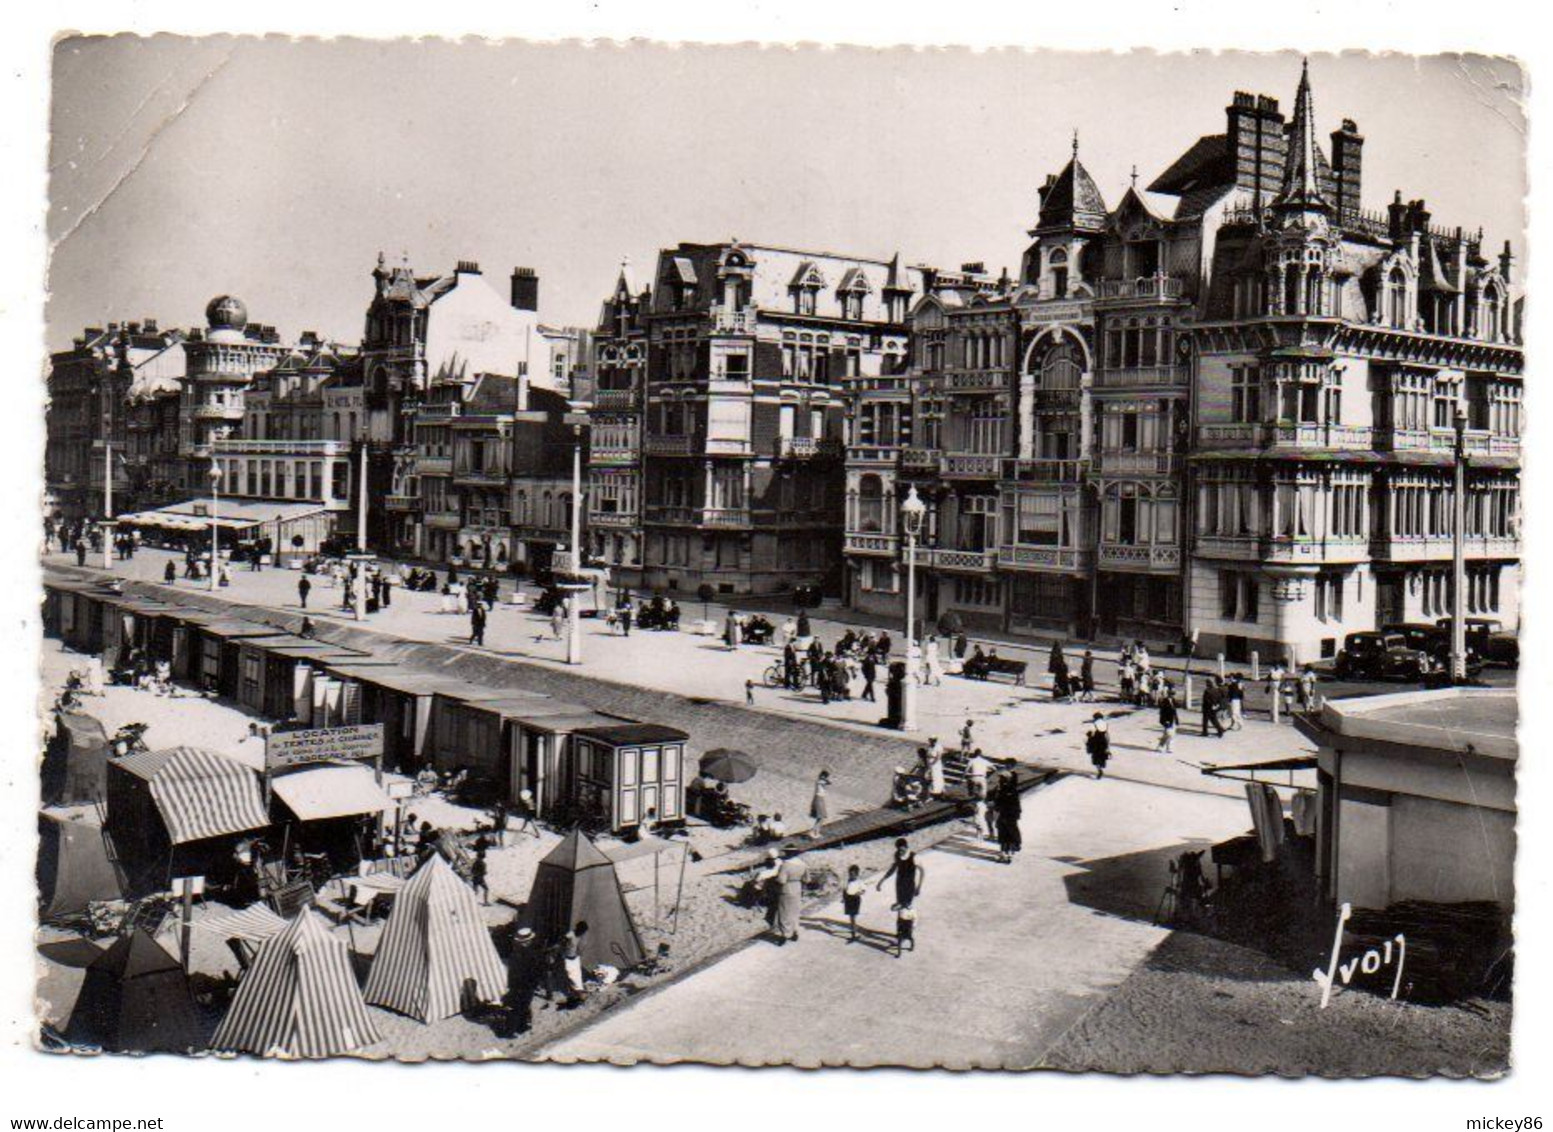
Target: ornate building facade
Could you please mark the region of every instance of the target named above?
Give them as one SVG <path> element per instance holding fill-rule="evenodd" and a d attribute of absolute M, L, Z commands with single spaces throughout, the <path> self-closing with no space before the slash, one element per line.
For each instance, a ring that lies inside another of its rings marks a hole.
<path fill-rule="evenodd" d="M 1450 502 L 1456 419 L 1463 420 L 1468 461 L 1468 612 L 1517 623 L 1522 355 L 1508 250 L 1488 257 L 1482 235 L 1434 225 L 1422 201 L 1395 199 L 1384 214 L 1361 207 L 1363 137 L 1349 120 L 1329 135 L 1330 158 L 1319 143 L 1309 74 L 1303 75 L 1289 120 L 1272 97 L 1237 93 L 1226 111 L 1226 131 L 1200 139 L 1142 193 L 1134 183 L 1112 210 L 1077 157 L 1046 183 L 1018 280 L 991 280 L 975 264 L 957 274 L 927 273 L 927 293 L 911 311 L 911 370 L 900 379 L 852 384 L 847 482 L 847 596 L 856 607 L 898 616 L 905 605 L 898 502 L 912 484 L 929 504 L 917 569 L 922 616 L 1015 632 L 1148 639 L 1173 647 L 1196 635 L 1200 651 L 1306 660 L 1332 655 L 1346 633 L 1393 623 L 1434 620 L 1449 612 Z"/>

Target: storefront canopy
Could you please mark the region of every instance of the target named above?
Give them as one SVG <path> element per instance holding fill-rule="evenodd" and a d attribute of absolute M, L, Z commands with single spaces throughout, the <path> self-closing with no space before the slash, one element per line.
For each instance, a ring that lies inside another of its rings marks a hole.
<path fill-rule="evenodd" d="M 325 510 L 321 504 L 305 502 L 254 502 L 231 499 L 195 499 L 157 509 L 119 515 L 116 520 L 119 524 L 157 528 L 175 531 L 191 531 L 209 530 L 213 521 L 223 531 L 237 531 L 274 526 L 278 522 L 283 525 L 319 514 Z"/>
<path fill-rule="evenodd" d="M 160 751 L 133 754 L 112 761 L 111 765 L 146 782 L 170 841 L 175 845 L 228 834 L 264 828 L 270 824 L 263 801 L 259 777 L 252 769 L 222 754 L 196 748 L 179 747 Z"/>
<path fill-rule="evenodd" d="M 342 817 L 381 813 L 395 808 L 395 802 L 377 785 L 372 771 L 362 766 L 321 766 L 277 776 L 272 783 L 273 792 L 299 820 L 306 822 Z"/>

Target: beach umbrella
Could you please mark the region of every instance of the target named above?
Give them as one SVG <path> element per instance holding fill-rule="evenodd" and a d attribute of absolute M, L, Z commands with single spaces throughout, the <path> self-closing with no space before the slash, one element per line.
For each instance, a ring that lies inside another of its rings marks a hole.
<path fill-rule="evenodd" d="M 700 758 L 699 767 L 702 776 L 726 783 L 733 784 L 745 782 L 756 776 L 759 768 L 752 757 L 741 751 L 725 748 L 718 748 L 707 752 Z"/>

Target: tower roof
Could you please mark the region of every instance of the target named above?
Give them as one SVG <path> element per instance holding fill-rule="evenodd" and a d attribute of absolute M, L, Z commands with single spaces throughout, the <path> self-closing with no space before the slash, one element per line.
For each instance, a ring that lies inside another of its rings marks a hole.
<path fill-rule="evenodd" d="M 1273 207 L 1293 211 L 1330 210 L 1330 203 L 1321 190 L 1321 168 L 1324 158 L 1317 144 L 1307 61 L 1303 65 L 1293 116 L 1288 131 L 1288 154 L 1280 191 L 1273 203 Z"/>
<path fill-rule="evenodd" d="M 1103 229 L 1106 223 L 1107 209 L 1097 185 L 1078 159 L 1076 137 L 1073 156 L 1061 172 L 1044 186 L 1040 193 L 1040 205 L 1037 228 L 1041 229 L 1070 227 L 1097 231 Z"/>

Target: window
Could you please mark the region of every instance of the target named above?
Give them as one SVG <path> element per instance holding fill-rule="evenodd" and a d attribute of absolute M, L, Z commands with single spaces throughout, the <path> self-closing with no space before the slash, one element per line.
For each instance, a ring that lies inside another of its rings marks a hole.
<path fill-rule="evenodd" d="M 1069 390 L 1078 388 L 1081 380 L 1082 368 L 1077 359 L 1077 352 L 1072 345 L 1064 344 L 1050 349 L 1042 363 L 1040 377 L 1040 387 L 1044 390 Z"/>
<path fill-rule="evenodd" d="M 1238 423 L 1258 423 L 1262 420 L 1261 407 L 1261 377 L 1259 368 L 1254 366 L 1237 366 L 1231 368 L 1231 398 L 1232 420 Z"/>
<path fill-rule="evenodd" d="M 1315 615 L 1319 621 L 1341 623 L 1343 616 L 1345 581 L 1343 574 L 1336 572 L 1327 572 L 1318 576 L 1315 585 Z"/>
<path fill-rule="evenodd" d="M 954 579 L 953 598 L 956 604 L 964 606 L 996 606 L 999 602 L 999 590 L 997 582 L 979 578 L 968 578 L 960 577 Z"/>
<path fill-rule="evenodd" d="M 1061 497 L 1055 493 L 1023 493 L 1018 496 L 1016 515 L 1016 541 L 1022 545 L 1051 546 L 1059 545 L 1061 529 Z"/>
<path fill-rule="evenodd" d="M 1258 618 L 1260 593 L 1258 581 L 1253 575 L 1232 571 L 1220 571 L 1219 582 L 1221 619 L 1229 621 L 1256 622 Z"/>
<path fill-rule="evenodd" d="M 1067 251 L 1060 248 L 1053 251 L 1048 259 L 1051 270 L 1053 296 L 1057 298 L 1067 297 L 1069 271 Z"/>
<path fill-rule="evenodd" d="M 1451 381 L 1437 378 L 1433 384 L 1433 427 L 1437 429 L 1454 429 L 1458 391 L 1457 385 Z"/>

